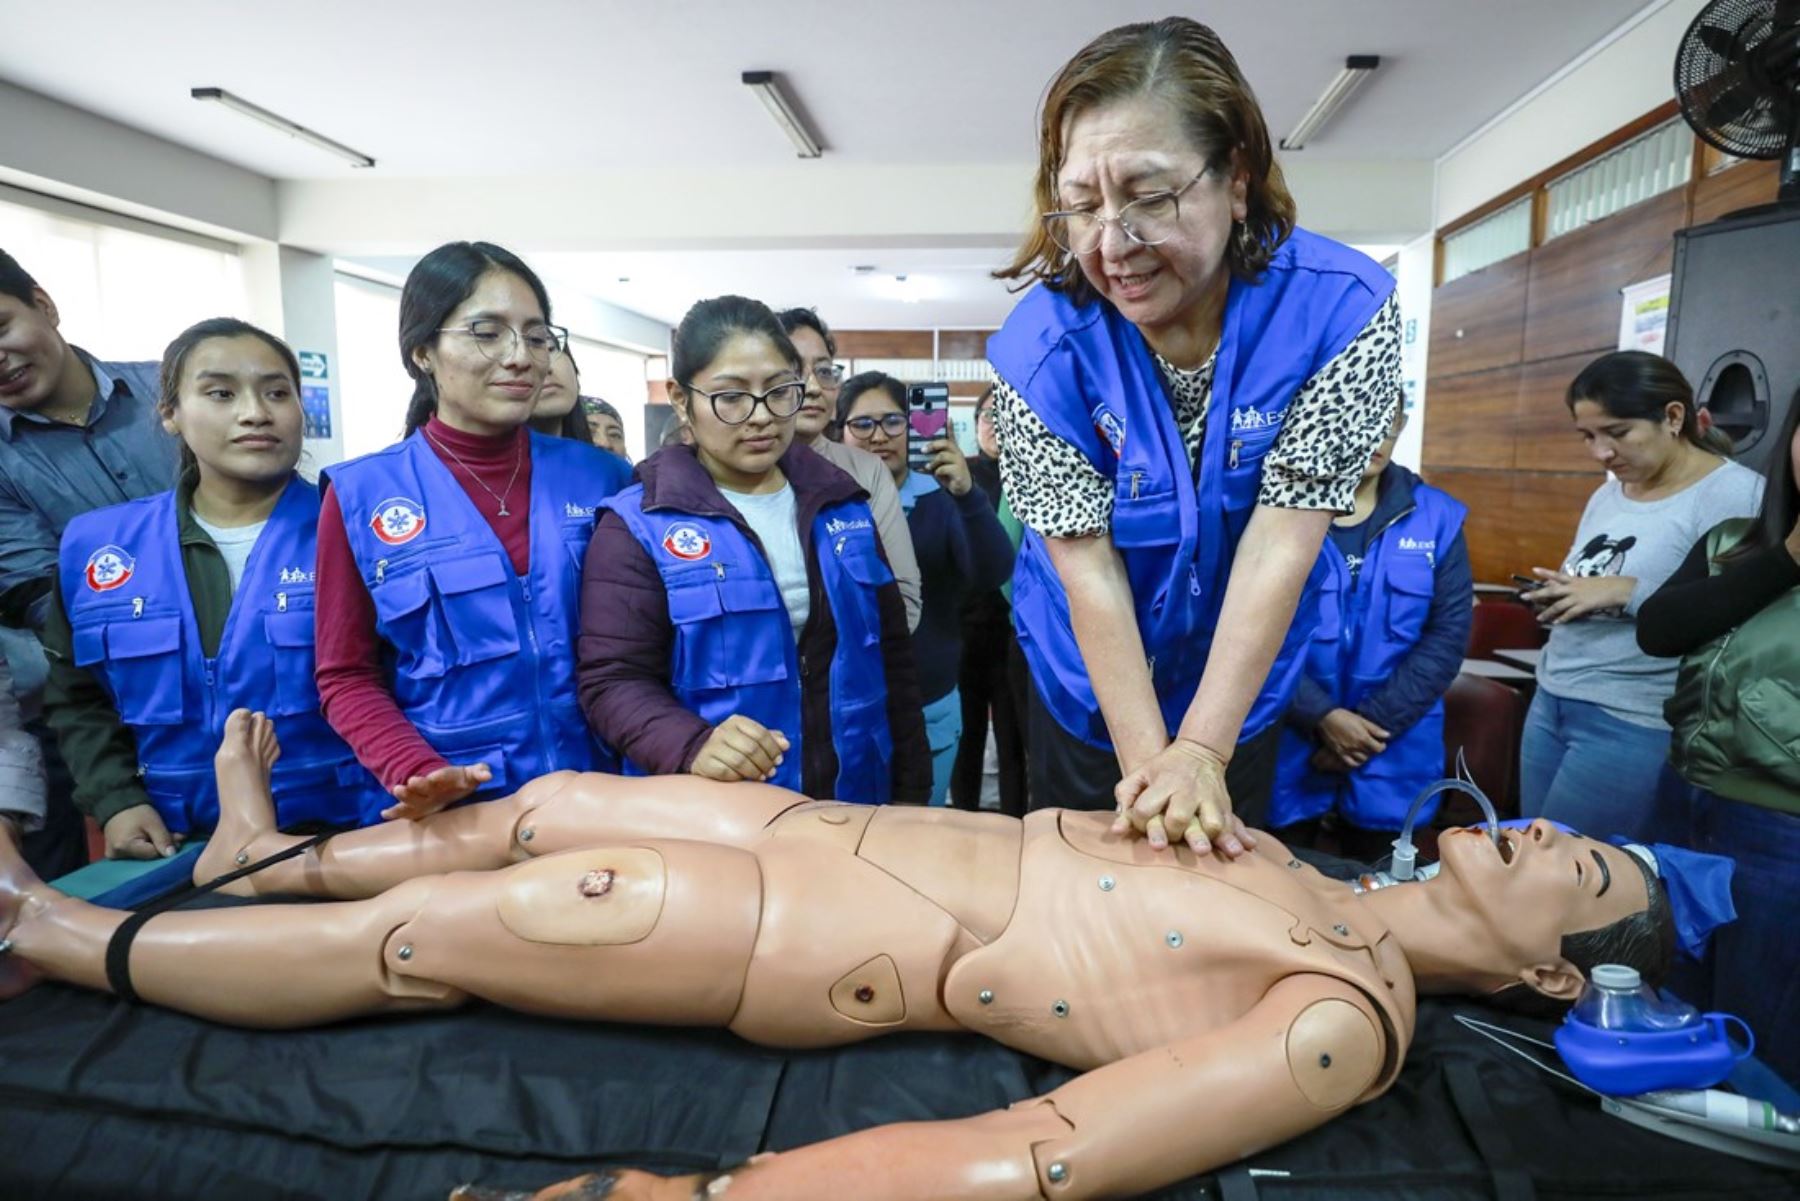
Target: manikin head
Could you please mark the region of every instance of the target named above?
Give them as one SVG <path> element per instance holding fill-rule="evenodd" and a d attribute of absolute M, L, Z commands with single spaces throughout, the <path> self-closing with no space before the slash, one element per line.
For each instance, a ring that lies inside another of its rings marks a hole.
<path fill-rule="evenodd" d="M 1448 969 L 1421 983 L 1421 991 L 1461 991 L 1511 1001 L 1523 991 L 1558 1006 L 1574 1002 L 1594 965 L 1617 962 L 1637 968 L 1645 980 L 1657 984 L 1666 974 L 1673 955 L 1675 923 L 1663 888 L 1640 858 L 1620 847 L 1561 831 L 1542 819 L 1523 828 L 1501 830 L 1502 846 L 1497 847 L 1483 828 L 1448 831 L 1439 841 L 1441 871 L 1425 887 L 1437 920 L 1449 927 L 1436 932 L 1436 946 L 1455 948 Z"/>

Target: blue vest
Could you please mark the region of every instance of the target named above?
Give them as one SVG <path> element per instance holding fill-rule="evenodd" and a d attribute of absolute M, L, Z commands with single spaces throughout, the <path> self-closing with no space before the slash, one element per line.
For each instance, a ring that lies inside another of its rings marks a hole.
<path fill-rule="evenodd" d="M 1192 468 L 1164 381 L 1140 332 L 1104 300 L 1078 306 L 1065 294 L 1040 286 L 1027 294 L 986 348 L 994 368 L 1056 436 L 1075 446 L 1116 489 L 1110 536 L 1128 571 L 1138 625 L 1167 730 L 1175 733 L 1195 695 L 1209 652 L 1237 545 L 1257 500 L 1263 458 L 1277 439 L 1289 405 L 1303 385 L 1362 330 L 1394 290 L 1393 278 L 1361 253 L 1298 229 L 1278 250 L 1260 282 L 1230 281 L 1203 444 Z M 1068 599 L 1038 533 L 1025 532 L 1014 576 L 1014 614 L 1020 642 L 1046 706 L 1065 729 L 1100 749 L 1112 746 L 1069 620 Z M 1240 733 L 1247 740 L 1275 722 L 1287 709 L 1311 626 L 1319 573 L 1316 569 L 1268 678 Z"/>
<path fill-rule="evenodd" d="M 646 513 L 641 483 L 607 501 L 653 561 L 663 581 L 674 635 L 669 667 L 671 691 L 682 704 L 713 726 L 738 713 L 785 734 L 791 745 L 772 783 L 803 792 L 803 678 L 809 669 L 800 660 L 790 618 L 766 555 L 748 528 L 730 517 L 696 514 L 660 505 Z M 836 632 L 836 646 L 828 666 L 832 737 L 839 770 L 828 799 L 867 804 L 885 803 L 891 799 L 893 744 L 889 721 L 878 592 L 895 578 L 880 555 L 873 518 L 867 503 L 861 499 L 825 505 L 801 541 L 817 567 Z M 643 774 L 627 761 L 626 772 Z"/>
<path fill-rule="evenodd" d="M 309 821 L 349 827 L 374 822 L 391 799 L 324 719 L 314 681 L 314 567 L 320 499 L 318 489 L 296 476 L 287 486 L 257 539 L 232 602 L 216 657 L 205 657 L 181 553 L 176 493 L 172 491 L 83 514 L 70 522 L 62 539 L 59 564 L 61 594 L 72 630 L 74 662 L 94 675 L 111 694 L 122 721 L 133 732 L 144 788 L 170 831 L 209 831 L 219 820 L 213 762 L 228 714 L 237 707 L 259 710 L 273 718 L 282 753 L 272 772 L 278 820 L 283 827 Z"/>
<path fill-rule="evenodd" d="M 1388 679 L 1396 665 L 1418 643 L 1434 598 L 1437 556 L 1450 546 L 1461 529 L 1467 508 L 1446 493 L 1423 483 L 1415 485 L 1413 506 L 1372 537 L 1354 589 L 1345 557 L 1328 538 L 1320 556 L 1326 575 L 1319 594 L 1319 619 L 1305 658 L 1305 673 L 1330 696 L 1335 706 L 1351 709 Z M 1348 822 L 1363 829 L 1399 830 L 1416 795 L 1443 776 L 1445 757 L 1442 698 L 1416 723 L 1390 740 L 1387 750 L 1350 774 L 1316 773 L 1308 765 L 1316 744 L 1284 727 L 1268 824 L 1273 828 L 1316 817 L 1335 807 Z M 1419 814 L 1421 824 L 1432 821 L 1441 798 L 1433 798 Z"/>
<path fill-rule="evenodd" d="M 590 733 L 577 701 L 574 650 L 581 565 L 593 529 L 596 507 L 628 481 L 629 469 L 621 460 L 590 446 L 531 433 L 530 564 L 526 575 L 515 574 L 504 547 L 459 482 L 418 432 L 393 446 L 336 467 L 329 473 L 355 559 L 375 606 L 377 632 L 392 650 L 393 691 L 400 708 L 430 745 L 451 764 L 487 763 L 494 777 L 475 799 L 507 795 L 535 777 L 557 770 L 590 770 L 612 766 L 611 757 Z"/>

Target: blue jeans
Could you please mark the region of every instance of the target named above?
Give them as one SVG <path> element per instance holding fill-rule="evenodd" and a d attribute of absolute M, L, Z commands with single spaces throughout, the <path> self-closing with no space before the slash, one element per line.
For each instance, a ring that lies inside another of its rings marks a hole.
<path fill-rule="evenodd" d="M 1734 859 L 1736 863 L 1731 893 L 1738 917 L 1716 930 L 1694 996 L 1687 998 L 1702 1007 L 1737 1015 L 1749 1024 L 1756 1038 L 1756 1056 L 1792 1085 L 1800 1085 L 1800 927 L 1795 882 L 1800 863 L 1800 816 L 1723 798 L 1690 785 L 1680 784 L 1687 804 L 1687 830 L 1671 830 L 1670 841 Z"/>
<path fill-rule="evenodd" d="M 963 719 L 959 689 L 952 689 L 949 693 L 923 706 L 925 728 L 932 759 L 933 787 L 929 804 L 936 806 L 946 806 L 952 771 L 963 729 Z"/>
<path fill-rule="evenodd" d="M 1556 697 L 1539 687 L 1530 705 L 1522 735 L 1520 778 L 1521 813 L 1528 818 L 1543 817 L 1564 823 L 1584 835 L 1601 838 L 1617 833 L 1641 841 L 1656 832 L 1656 793 L 1672 735 L 1665 729 L 1651 729 L 1620 720 L 1593 703 Z"/>

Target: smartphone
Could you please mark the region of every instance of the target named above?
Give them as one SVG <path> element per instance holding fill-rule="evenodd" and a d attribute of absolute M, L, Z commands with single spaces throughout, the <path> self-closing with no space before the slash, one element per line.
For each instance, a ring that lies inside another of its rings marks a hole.
<path fill-rule="evenodd" d="M 931 455 L 926 448 L 932 443 L 948 436 L 949 424 L 949 388 L 946 382 L 910 384 L 907 389 L 908 435 L 908 466 L 915 471 L 927 472 Z"/>
<path fill-rule="evenodd" d="M 1533 591 L 1543 586 L 1544 580 L 1525 576 L 1517 573 L 1512 573 L 1511 579 L 1520 586 L 1516 591 L 1520 596 Z"/>

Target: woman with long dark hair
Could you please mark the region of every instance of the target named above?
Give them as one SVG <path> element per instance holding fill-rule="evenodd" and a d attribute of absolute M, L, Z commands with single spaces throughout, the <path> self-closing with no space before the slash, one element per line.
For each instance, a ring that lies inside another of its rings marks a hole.
<path fill-rule="evenodd" d="M 527 429 L 545 375 L 566 348 L 567 332 L 553 325 L 545 286 L 523 261 L 492 243 L 457 242 L 432 250 L 409 274 L 401 298 L 400 354 L 416 385 L 401 443 L 332 469 L 320 519 L 318 681 L 326 716 L 397 801 L 386 815 L 416 817 L 470 796 L 503 795 L 536 776 L 559 769 L 587 770 L 604 762 L 575 702 L 574 639 L 579 562 L 591 534 L 596 506 L 627 483 L 630 469 L 616 458 L 575 440 L 545 436 Z"/>
<path fill-rule="evenodd" d="M 1700 428 L 1689 383 L 1669 360 L 1639 350 L 1603 354 L 1574 377 L 1565 396 L 1573 422 L 1593 457 L 1610 474 L 1587 502 L 1571 549 L 1559 569 L 1534 568 L 1539 584 L 1524 594 L 1550 631 L 1521 743 L 1521 807 L 1527 817 L 1545 816 L 1597 836 L 1647 837 L 1652 831 L 1653 800 L 1670 736 L 1662 709 L 1675 684 L 1674 665 L 1639 653 L 1634 628 L 1639 606 L 1668 578 L 1697 539 L 1721 520 L 1755 513 L 1763 482 L 1755 473 L 1721 456 L 1716 439 Z"/>
<path fill-rule="evenodd" d="M 1710 960 L 1710 996 L 1691 999 L 1742 1017 L 1758 1032 L 1757 1054 L 1790 1081 L 1800 1079 L 1800 1033 L 1793 1019 L 1800 1006 L 1800 944 L 1792 914 L 1794 870 L 1800 859 L 1800 483 L 1800 399 L 1796 393 L 1776 443 L 1761 506 L 1755 517 L 1725 520 L 1696 542 L 1679 568 L 1640 608 L 1636 638 L 1645 654 L 1682 658 L 1664 713 L 1672 729 L 1671 774 L 1659 811 L 1660 835 L 1735 859 L 1733 891 L 1738 918 L 1717 931 Z"/>
<path fill-rule="evenodd" d="M 277 337 L 237 319 L 219 318 L 193 325 L 170 344 L 162 360 L 159 411 L 164 428 L 180 439 L 180 472 L 175 490 L 82 514 L 70 523 L 62 539 L 55 597 L 43 633 L 52 664 L 46 713 L 68 761 L 79 765 L 73 799 L 103 829 L 108 857 L 149 858 L 169 854 L 190 835 L 204 836 L 219 819 L 212 761 L 229 713 L 240 706 L 270 715 L 286 749 L 273 777 L 278 822 L 356 825 L 377 820 L 387 796 L 321 715 L 313 668 L 315 543 L 320 506 L 318 489 L 295 473 L 303 447 L 298 365 L 293 351 Z"/>

